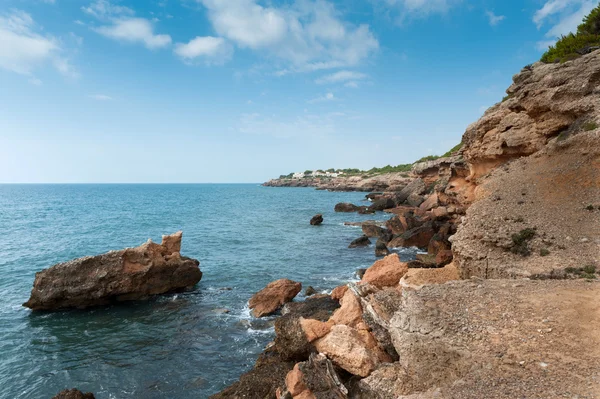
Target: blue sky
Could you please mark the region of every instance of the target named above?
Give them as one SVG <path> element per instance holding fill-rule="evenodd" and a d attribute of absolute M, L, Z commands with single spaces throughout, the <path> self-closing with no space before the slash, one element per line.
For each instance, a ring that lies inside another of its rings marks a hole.
<path fill-rule="evenodd" d="M 581 18 L 599 2 L 587 0 L 327 0 L 143 0 L 0 0 L 0 182 L 258 182 L 290 172 L 321 168 L 365 168 L 411 162 L 424 155 L 441 154 L 458 143 L 467 125 L 477 120 L 485 109 L 501 99 L 512 78 L 524 65 L 535 62 L 556 37 L 575 29 Z"/>

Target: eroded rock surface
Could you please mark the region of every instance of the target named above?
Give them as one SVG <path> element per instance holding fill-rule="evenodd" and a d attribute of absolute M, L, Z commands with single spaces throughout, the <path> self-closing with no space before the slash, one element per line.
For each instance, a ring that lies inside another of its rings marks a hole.
<path fill-rule="evenodd" d="M 170 236 L 163 236 L 162 244 L 156 244 L 150 240 L 138 247 L 115 251 L 100 255 L 81 258 L 55 265 L 36 274 L 30 299 L 23 305 L 34 310 L 52 310 L 66 308 L 84 308 L 124 301 L 145 299 L 151 296 L 190 288 L 200 281 L 202 274 L 197 260 L 180 256 L 182 232 L 178 232 Z"/>

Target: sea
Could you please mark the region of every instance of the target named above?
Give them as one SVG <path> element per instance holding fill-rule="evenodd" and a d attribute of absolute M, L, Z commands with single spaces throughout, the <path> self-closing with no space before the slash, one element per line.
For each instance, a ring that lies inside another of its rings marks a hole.
<path fill-rule="evenodd" d="M 63 389 L 74 388 L 95 393 L 96 398 L 206 398 L 236 381 L 241 374 L 251 369 L 258 355 L 274 337 L 273 317 L 258 319 L 251 317 L 247 303 L 251 296 L 273 280 L 287 277 L 326 294 L 339 285 L 356 280 L 356 269 L 369 267 L 375 260 L 374 247 L 348 249 L 349 243 L 362 234 L 359 227 L 347 226 L 343 222 L 390 219 L 388 214 L 365 215 L 333 212 L 334 205 L 340 201 L 367 205 L 365 193 L 317 191 L 311 188 L 269 188 L 254 184 L 219 184 L 57 185 L 0 185 L 0 399 L 49 399 Z M 183 230 L 182 255 L 199 259 L 203 278 L 192 291 L 159 296 L 146 300 L 90 309 L 37 313 L 21 306 L 29 297 L 36 272 L 71 259 L 139 245 L 150 239 L 160 243 L 161 235 Z M 310 226 L 309 219 L 318 212 L 324 215 L 322 226 Z M 399 255 L 406 260 L 414 258 L 416 249 L 403 249 Z M 305 297 L 301 294 L 294 300 L 302 301 Z"/>

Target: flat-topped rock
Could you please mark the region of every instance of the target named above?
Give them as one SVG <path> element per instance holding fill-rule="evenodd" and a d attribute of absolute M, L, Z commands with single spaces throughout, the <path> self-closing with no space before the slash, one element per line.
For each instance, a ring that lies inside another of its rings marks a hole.
<path fill-rule="evenodd" d="M 138 247 L 109 252 L 101 255 L 80 258 L 55 265 L 36 274 L 30 298 L 23 306 L 36 310 L 53 310 L 67 308 L 84 308 L 124 301 L 145 299 L 153 295 L 168 293 L 191 288 L 201 280 L 202 274 L 199 268 L 199 260 L 180 256 L 182 232 L 168 236 L 164 236 L 161 244 L 154 243 L 150 240 Z"/>

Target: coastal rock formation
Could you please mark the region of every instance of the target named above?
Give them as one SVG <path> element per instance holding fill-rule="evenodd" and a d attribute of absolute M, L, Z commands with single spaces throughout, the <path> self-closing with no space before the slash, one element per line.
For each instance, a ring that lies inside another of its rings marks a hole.
<path fill-rule="evenodd" d="M 288 397 L 301 399 L 332 398 L 343 399 L 347 398 L 348 390 L 342 383 L 339 376 L 330 360 L 322 354 L 313 354 L 307 361 L 296 364 L 286 377 L 286 392 L 278 394 L 278 398 Z"/>
<path fill-rule="evenodd" d="M 249 301 L 249 307 L 252 311 L 253 317 L 262 317 L 272 314 L 281 308 L 286 303 L 292 301 L 295 296 L 302 290 L 302 284 L 288 279 L 280 279 L 270 283 L 263 289 L 254 295 Z"/>
<path fill-rule="evenodd" d="M 335 205 L 334 210 L 336 212 L 344 212 L 348 213 L 351 212 L 355 212 L 359 210 L 359 207 L 353 204 L 349 203 L 339 203 Z"/>
<path fill-rule="evenodd" d="M 367 236 L 365 235 L 364 235 L 354 240 L 350 243 L 348 248 L 353 248 L 369 246 L 371 242 Z"/>
<path fill-rule="evenodd" d="M 60 392 L 51 399 L 95 399 L 95 397 L 92 393 L 88 392 L 89 393 L 84 393 L 80 391 L 77 389 L 67 389 L 69 390 L 64 390 Z"/>
<path fill-rule="evenodd" d="M 319 225 L 323 223 L 323 216 L 322 214 L 318 214 L 314 216 L 313 216 L 310 221 L 310 225 L 315 225 L 313 226 Z"/>
<path fill-rule="evenodd" d="M 486 278 L 538 277 L 550 277 L 559 275 L 568 267 L 576 268 L 598 264 L 598 240 L 600 230 L 600 169 L 600 128 L 593 131 L 579 133 L 563 140 L 554 139 L 542 150 L 531 156 L 522 158 L 492 172 L 478 189 L 478 198 L 468 210 L 464 222 L 452 240 L 455 261 L 463 279 L 475 276 Z"/>
<path fill-rule="evenodd" d="M 377 261 L 369 268 L 367 270 L 365 274 L 361 279 L 361 283 L 368 283 L 381 288 L 384 287 L 392 287 L 398 285 L 399 281 L 408 271 L 408 265 L 405 263 L 400 261 L 398 254 L 391 254 L 382 259 Z"/>
<path fill-rule="evenodd" d="M 391 253 L 388 248 L 387 245 L 386 241 L 385 241 L 380 238 L 380 239 L 377 240 L 375 247 L 375 256 L 378 257 L 386 256 L 390 254 Z"/>
<path fill-rule="evenodd" d="M 364 222 L 361 224 L 361 228 L 365 236 L 373 238 L 374 237 L 380 237 L 388 233 L 387 229 L 384 228 L 375 223 L 370 223 Z"/>
<path fill-rule="evenodd" d="M 395 398 L 406 396 L 424 398 L 503 398 L 516 397 L 539 398 L 574 397 L 596 397 L 600 392 L 597 380 L 600 367 L 600 337 L 597 333 L 600 323 L 600 286 L 582 281 L 488 281 L 474 282 L 468 281 L 428 286 L 417 291 L 408 289 L 403 296 L 403 302 L 391 321 L 390 331 L 394 345 L 399 355 L 399 362 L 381 367 L 359 383 L 360 393 L 355 393 L 358 397 Z"/>
<path fill-rule="evenodd" d="M 180 256 L 180 252 L 182 232 L 178 232 L 170 236 L 163 236 L 162 244 L 156 244 L 150 240 L 138 247 L 115 251 L 100 255 L 81 258 L 55 265 L 36 274 L 30 299 L 22 305 L 34 310 L 53 310 L 65 308 L 84 308 L 124 301 L 145 299 L 153 295 L 189 289 L 199 282 L 202 276 L 197 260 Z"/>
<path fill-rule="evenodd" d="M 584 129 L 587 122 L 599 123 L 600 101 L 600 93 L 598 87 L 600 80 L 600 51 L 595 51 L 576 60 L 558 64 L 547 64 L 539 63 L 526 67 L 518 74 L 513 77 L 513 83 L 507 90 L 507 100 L 487 110 L 482 118 L 467 128 L 463 138 L 464 148 L 463 155 L 469 164 L 471 180 L 481 177 L 499 165 L 511 159 L 530 155 L 542 149 L 551 139 L 560 135 L 563 139 Z"/>

